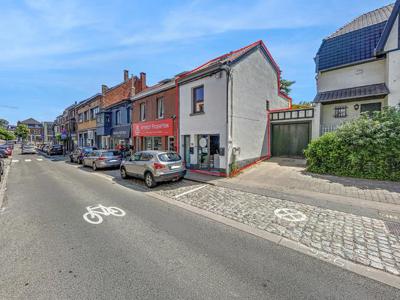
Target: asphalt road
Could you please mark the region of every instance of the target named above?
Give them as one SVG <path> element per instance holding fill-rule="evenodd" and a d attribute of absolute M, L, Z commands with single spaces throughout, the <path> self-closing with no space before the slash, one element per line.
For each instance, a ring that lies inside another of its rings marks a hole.
<path fill-rule="evenodd" d="M 0 299 L 263 299 L 399 299 L 400 291 L 385 285 L 349 272 L 332 265 L 202 217 L 150 197 L 144 192 L 133 191 L 115 182 L 94 175 L 61 161 L 37 161 L 38 155 L 17 156 L 9 177 L 7 196 L 7 208 L 0 216 Z M 127 213 L 124 217 L 105 216 L 103 223 L 96 225 L 89 224 L 82 218 L 87 206 L 96 204 L 119 207 Z"/>

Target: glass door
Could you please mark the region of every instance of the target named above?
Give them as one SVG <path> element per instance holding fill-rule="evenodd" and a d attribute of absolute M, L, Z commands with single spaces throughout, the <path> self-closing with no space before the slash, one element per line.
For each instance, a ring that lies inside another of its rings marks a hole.
<path fill-rule="evenodd" d="M 209 144 L 210 142 L 209 135 L 198 135 L 198 163 L 199 169 L 209 169 L 210 165 Z"/>

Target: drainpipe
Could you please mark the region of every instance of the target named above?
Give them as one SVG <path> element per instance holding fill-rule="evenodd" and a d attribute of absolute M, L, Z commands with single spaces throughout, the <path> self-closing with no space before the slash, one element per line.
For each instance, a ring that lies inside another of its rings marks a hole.
<path fill-rule="evenodd" d="M 232 117 L 233 111 L 233 107 L 232 94 L 233 83 L 230 79 L 232 78 L 232 72 L 231 68 L 227 65 L 225 65 L 220 68 L 226 73 L 226 127 L 227 131 L 226 138 L 226 145 L 225 154 L 227 166 L 226 167 L 226 176 L 229 177 L 230 175 L 230 159 L 229 146 L 231 142 L 232 144 L 232 136 L 233 128 L 232 123 L 233 115 Z M 229 84 L 231 81 L 231 93 L 229 93 Z M 230 99 L 232 101 L 229 101 L 229 95 L 231 96 Z M 230 109 L 230 114 L 229 112 Z"/>

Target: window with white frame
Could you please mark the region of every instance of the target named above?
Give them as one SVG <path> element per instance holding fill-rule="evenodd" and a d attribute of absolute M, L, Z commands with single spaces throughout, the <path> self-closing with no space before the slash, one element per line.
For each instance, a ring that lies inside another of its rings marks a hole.
<path fill-rule="evenodd" d="M 140 121 L 144 121 L 146 118 L 145 103 L 141 103 L 140 106 Z"/>
<path fill-rule="evenodd" d="M 193 88 L 193 112 L 194 114 L 199 113 L 203 113 L 204 111 L 204 86 L 201 86 Z"/>
<path fill-rule="evenodd" d="M 121 111 L 119 110 L 118 109 L 115 113 L 115 124 L 117 125 L 121 124 Z"/>
<path fill-rule="evenodd" d="M 93 120 L 97 117 L 96 116 L 99 112 L 99 107 L 95 107 L 91 109 L 90 112 L 90 119 Z"/>
<path fill-rule="evenodd" d="M 157 118 L 160 119 L 164 118 L 164 98 L 162 97 L 158 98 L 157 99 Z"/>

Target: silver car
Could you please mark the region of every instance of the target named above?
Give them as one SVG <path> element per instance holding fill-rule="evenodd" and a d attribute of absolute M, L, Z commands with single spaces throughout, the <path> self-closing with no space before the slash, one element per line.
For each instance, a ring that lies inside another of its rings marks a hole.
<path fill-rule="evenodd" d="M 34 146 L 35 145 L 23 145 L 21 149 L 21 154 L 36 154 L 37 152 Z"/>
<path fill-rule="evenodd" d="M 92 167 L 94 171 L 101 168 L 117 168 L 120 166 L 122 159 L 121 153 L 119 151 L 113 150 L 96 150 L 86 154 L 83 159 L 83 165 L 86 166 Z"/>
<path fill-rule="evenodd" d="M 130 176 L 144 179 L 146 186 L 151 188 L 157 185 L 157 183 L 162 182 L 183 179 L 186 174 L 186 170 L 185 165 L 180 155 L 174 152 L 156 151 L 143 151 L 137 153 L 123 161 L 120 168 L 121 176 L 123 178 L 127 178 Z"/>

